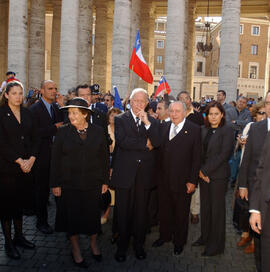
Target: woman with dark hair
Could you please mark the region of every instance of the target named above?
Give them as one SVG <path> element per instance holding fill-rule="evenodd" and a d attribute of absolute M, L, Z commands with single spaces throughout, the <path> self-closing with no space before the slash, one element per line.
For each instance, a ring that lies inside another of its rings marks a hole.
<path fill-rule="evenodd" d="M 28 201 L 28 195 L 31 176 L 31 170 L 36 158 L 38 147 L 38 139 L 36 136 L 36 125 L 31 112 L 22 106 L 23 100 L 23 87 L 21 83 L 17 81 L 12 81 L 7 84 L 0 102 L 0 189 L 0 215 L 2 228 L 5 240 L 5 249 L 7 256 L 13 259 L 20 259 L 20 253 L 15 246 L 20 246 L 28 249 L 32 249 L 36 246 L 24 237 L 22 231 L 23 220 L 22 211 Z M 12 240 L 11 227 L 12 221 L 14 226 L 15 234 Z"/>
<path fill-rule="evenodd" d="M 193 243 L 193 246 L 199 246 L 204 245 L 205 249 L 201 256 L 212 256 L 224 253 L 225 243 L 225 194 L 229 176 L 230 176 L 229 159 L 233 150 L 234 140 L 234 136 L 233 129 L 225 124 L 225 111 L 223 107 L 219 102 L 211 101 L 207 106 L 205 111 L 206 115 L 205 125 L 202 128 L 201 134 L 202 136 L 202 163 L 199 176 L 200 178 L 200 192 L 201 214 L 201 236 L 197 241 Z"/>
<path fill-rule="evenodd" d="M 87 101 L 78 97 L 71 100 L 68 106 L 62 107 L 68 109 L 68 115 L 70 123 L 60 128 L 57 133 L 52 150 L 51 169 L 51 173 L 50 180 L 53 193 L 57 198 L 57 208 L 55 228 L 57 232 L 66 232 L 70 239 L 72 247 L 72 255 L 75 265 L 82 268 L 87 268 L 87 265 L 82 257 L 78 240 L 80 234 L 90 235 L 90 246 L 92 253 L 92 257 L 99 262 L 102 260 L 102 256 L 98 248 L 96 239 L 101 227 L 100 216 L 101 213 L 100 204 L 101 193 L 105 193 L 108 187 L 107 184 L 109 176 L 109 159 L 106 140 L 103 129 L 89 122 L 91 110 L 88 107 Z"/>

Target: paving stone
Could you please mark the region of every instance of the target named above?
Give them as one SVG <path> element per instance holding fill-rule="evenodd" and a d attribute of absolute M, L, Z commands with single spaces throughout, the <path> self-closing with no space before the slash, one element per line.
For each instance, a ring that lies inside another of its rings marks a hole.
<path fill-rule="evenodd" d="M 152 244 L 159 236 L 158 227 L 153 227 L 150 234 L 146 237 L 145 249 L 147 253 L 147 259 L 142 261 L 137 260 L 134 255 L 131 241 L 127 256 L 127 261 L 124 263 L 118 263 L 114 260 L 114 256 L 117 246 L 110 243 L 111 233 L 111 217 L 108 223 L 102 226 L 103 234 L 99 236 L 98 240 L 104 259 L 102 263 L 96 263 L 91 256 L 91 252 L 89 246 L 89 238 L 84 235 L 80 237 L 80 244 L 82 249 L 82 253 L 88 264 L 90 265 L 87 271 L 100 272 L 168 272 L 235 272 L 256 272 L 253 255 L 248 255 L 244 254 L 243 250 L 236 247 L 236 243 L 240 237 L 237 233 L 232 224 L 232 199 L 233 191 L 230 189 L 227 194 L 226 199 L 227 204 L 226 219 L 226 248 L 223 255 L 212 257 L 200 257 L 204 247 L 192 247 L 191 245 L 200 235 L 200 225 L 189 225 L 189 232 L 188 241 L 182 254 L 179 257 L 173 256 L 173 247 L 172 243 L 165 243 L 161 248 L 152 248 Z M 5 255 L 4 248 L 4 239 L 0 230 L 0 272 L 35 272 L 62 272 L 85 271 L 74 266 L 70 255 L 71 251 L 70 244 L 65 234 L 61 233 L 55 233 L 52 235 L 44 235 L 36 230 L 36 220 L 34 216 L 28 217 L 24 216 L 24 232 L 28 238 L 36 244 L 36 250 L 29 250 L 19 249 L 22 256 L 22 260 L 11 260 Z M 55 204 L 53 198 L 49 207 L 49 222 L 53 225 L 55 214 Z"/>

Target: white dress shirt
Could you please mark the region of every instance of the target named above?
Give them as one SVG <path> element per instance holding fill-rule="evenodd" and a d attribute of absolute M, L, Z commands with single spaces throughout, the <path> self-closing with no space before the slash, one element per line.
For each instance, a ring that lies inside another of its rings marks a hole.
<path fill-rule="evenodd" d="M 177 129 L 176 130 L 177 134 L 181 131 L 184 125 L 186 119 L 184 117 L 184 120 L 177 125 Z M 173 134 L 174 129 L 176 125 L 173 123 L 171 123 L 169 135 L 169 140 L 170 140 L 172 139 L 171 135 Z"/>

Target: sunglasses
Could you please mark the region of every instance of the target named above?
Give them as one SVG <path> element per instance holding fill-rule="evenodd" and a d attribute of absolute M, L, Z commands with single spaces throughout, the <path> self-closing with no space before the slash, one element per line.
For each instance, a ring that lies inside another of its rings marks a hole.
<path fill-rule="evenodd" d="M 266 114 L 266 112 L 260 111 L 258 111 L 257 114 L 262 115 Z"/>

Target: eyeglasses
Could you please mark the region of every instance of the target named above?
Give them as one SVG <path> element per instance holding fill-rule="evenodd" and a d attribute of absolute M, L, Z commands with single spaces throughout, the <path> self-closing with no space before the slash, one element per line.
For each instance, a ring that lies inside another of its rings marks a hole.
<path fill-rule="evenodd" d="M 266 114 L 266 112 L 260 111 L 258 111 L 257 114 L 262 115 Z"/>

